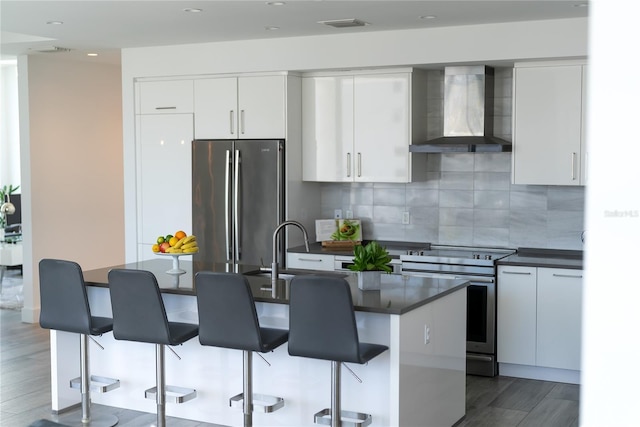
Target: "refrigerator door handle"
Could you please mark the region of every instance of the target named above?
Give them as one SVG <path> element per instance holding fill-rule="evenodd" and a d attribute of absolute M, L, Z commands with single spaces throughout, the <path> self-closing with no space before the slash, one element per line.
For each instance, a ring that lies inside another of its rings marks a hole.
<path fill-rule="evenodd" d="M 230 155 L 231 155 L 230 150 L 226 150 L 225 173 L 225 245 L 226 249 L 225 250 L 227 261 L 231 260 L 232 254 L 231 255 L 230 234 L 231 233 L 230 226 L 230 166 L 231 162 Z"/>
<path fill-rule="evenodd" d="M 235 167 L 234 190 L 234 212 L 235 218 L 234 222 L 235 234 L 235 260 L 236 262 L 240 260 L 240 223 L 239 200 L 240 192 L 239 187 L 240 165 L 241 162 L 240 157 L 240 150 L 235 150 Z"/>

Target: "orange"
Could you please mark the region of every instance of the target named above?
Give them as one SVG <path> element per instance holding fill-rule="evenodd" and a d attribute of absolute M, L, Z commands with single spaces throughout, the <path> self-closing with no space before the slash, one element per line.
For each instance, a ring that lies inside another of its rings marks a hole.
<path fill-rule="evenodd" d="M 152 247 L 152 251 L 155 252 L 159 252 L 160 250 L 159 246 L 158 244 L 154 244 Z"/>
<path fill-rule="evenodd" d="M 177 231 L 174 236 L 179 239 L 186 237 L 186 233 L 184 231 L 180 230 L 181 231 Z"/>
<path fill-rule="evenodd" d="M 169 239 L 169 245 L 171 246 L 175 246 L 175 245 L 178 241 L 180 239 L 174 236 Z"/>

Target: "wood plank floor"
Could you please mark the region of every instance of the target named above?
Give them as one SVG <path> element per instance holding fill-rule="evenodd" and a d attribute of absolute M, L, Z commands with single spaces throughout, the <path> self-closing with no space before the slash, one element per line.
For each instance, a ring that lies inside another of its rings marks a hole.
<path fill-rule="evenodd" d="M 62 422 L 69 417 L 80 417 L 80 409 L 75 410 L 57 417 L 51 414 L 49 332 L 33 324 L 21 323 L 20 310 L 0 309 L 0 427 L 26 427 L 36 420 L 43 419 Z M 492 378 L 467 376 L 466 417 L 455 427 L 534 427 L 565 427 L 578 426 L 579 400 L 579 386 L 559 383 L 520 379 L 500 376 Z M 150 425 L 155 421 L 155 415 L 141 412 L 93 405 L 92 412 L 95 416 L 102 412 L 116 415 L 120 420 L 118 427 L 138 427 Z M 217 427 L 213 424 L 195 422 L 168 417 L 167 424 L 173 427 Z M 405 426 L 410 427 L 432 427 L 428 426 Z"/>

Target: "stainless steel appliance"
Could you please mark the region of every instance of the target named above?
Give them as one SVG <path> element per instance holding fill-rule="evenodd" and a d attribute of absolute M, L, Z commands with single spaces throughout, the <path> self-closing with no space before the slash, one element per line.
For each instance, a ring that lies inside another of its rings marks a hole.
<path fill-rule="evenodd" d="M 467 374 L 490 376 L 497 376 L 496 344 L 496 261 L 515 252 L 514 250 L 505 249 L 461 247 L 433 245 L 422 250 L 413 250 L 404 255 L 400 256 L 403 274 L 409 274 L 439 278 L 457 278 L 469 280 L 470 284 L 467 289 Z"/>
<path fill-rule="evenodd" d="M 446 67 L 444 71 L 443 130 L 443 137 L 436 138 L 419 144 L 410 145 L 410 151 L 427 153 L 484 152 L 512 152 L 512 143 L 493 135 L 494 115 L 494 68 L 481 65 L 472 66 L 458 66 Z"/>
<path fill-rule="evenodd" d="M 230 271 L 236 271 L 239 265 L 268 266 L 272 257 L 272 233 L 284 219 L 284 170 L 285 140 L 194 140 L 192 144 L 192 202 L 193 234 L 198 236 L 199 252 L 194 255 L 194 263 L 227 263 Z M 278 259 L 282 259 L 283 245 L 278 246 Z"/>

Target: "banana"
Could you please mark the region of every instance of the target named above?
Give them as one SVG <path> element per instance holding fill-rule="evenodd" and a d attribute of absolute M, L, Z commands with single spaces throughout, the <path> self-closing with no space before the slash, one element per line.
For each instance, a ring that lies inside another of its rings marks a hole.
<path fill-rule="evenodd" d="M 186 249 L 193 247 L 197 247 L 197 240 L 196 242 L 195 240 L 188 243 L 182 245 L 181 247 L 183 250 Z"/>
<path fill-rule="evenodd" d="M 183 252 L 182 249 L 178 249 L 174 247 L 171 247 L 166 250 L 167 253 L 181 253 Z"/>
<path fill-rule="evenodd" d="M 183 245 L 187 237 L 185 236 L 176 242 L 176 244 L 172 247 L 179 250 Z"/>
<path fill-rule="evenodd" d="M 196 240 L 196 237 L 194 235 L 190 235 L 186 237 L 185 237 L 182 245 L 190 243 Z"/>
<path fill-rule="evenodd" d="M 198 248 L 199 249 L 197 246 L 193 246 L 185 249 L 182 249 L 183 253 L 193 253 L 198 252 Z"/>

